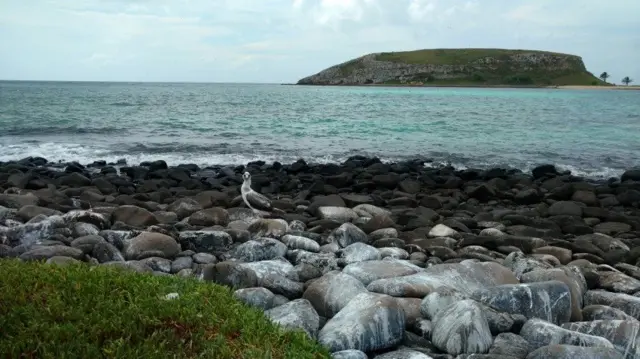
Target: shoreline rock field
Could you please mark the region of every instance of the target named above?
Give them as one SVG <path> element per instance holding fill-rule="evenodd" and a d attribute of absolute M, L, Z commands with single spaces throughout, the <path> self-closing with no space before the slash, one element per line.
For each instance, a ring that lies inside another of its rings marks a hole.
<path fill-rule="evenodd" d="M 628 169 L 621 177 L 598 182 L 558 171 L 553 165 L 540 165 L 528 173 L 497 168 L 457 170 L 451 167 L 427 168 L 422 161 L 383 163 L 378 159 L 356 156 L 340 164 L 309 164 L 302 160 L 289 164 L 256 162 L 237 166 L 214 166 L 203 168 L 190 163 L 171 167 L 161 160 L 137 164 L 96 162 L 85 165 L 77 163 L 49 163 L 46 159 L 32 157 L 0 164 L 0 259 L 41 260 L 61 265 L 72 262 L 117 266 L 144 273 L 190 277 L 231 287 L 237 300 L 265 311 L 266 316 L 283 327 L 300 330 L 329 349 L 333 358 L 424 359 L 532 359 L 605 358 L 640 359 L 640 169 Z M 251 172 L 253 189 L 269 198 L 278 214 L 260 217 L 241 200 L 240 188 L 244 171 Z"/>

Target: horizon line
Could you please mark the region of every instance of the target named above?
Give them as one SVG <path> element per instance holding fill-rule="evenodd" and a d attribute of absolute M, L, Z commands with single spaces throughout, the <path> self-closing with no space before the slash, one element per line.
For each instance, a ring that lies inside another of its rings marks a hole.
<path fill-rule="evenodd" d="M 226 82 L 204 81 L 143 81 L 121 80 L 36 80 L 14 79 L 0 79 L 0 82 L 48 82 L 71 83 L 145 83 L 168 84 L 258 84 L 271 85 L 290 84 L 286 82 L 232 82 L 224 81 Z"/>

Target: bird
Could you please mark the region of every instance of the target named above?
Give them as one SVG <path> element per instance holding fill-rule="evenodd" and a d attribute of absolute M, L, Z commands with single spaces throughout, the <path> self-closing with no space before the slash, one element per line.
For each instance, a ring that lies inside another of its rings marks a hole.
<path fill-rule="evenodd" d="M 248 172 L 244 172 L 243 177 L 243 183 L 241 187 L 241 192 L 242 198 L 245 204 L 256 214 L 263 217 L 267 216 L 271 216 L 272 212 L 282 212 L 275 209 L 272 205 L 271 201 L 263 195 L 255 191 L 251 187 L 251 174 Z"/>

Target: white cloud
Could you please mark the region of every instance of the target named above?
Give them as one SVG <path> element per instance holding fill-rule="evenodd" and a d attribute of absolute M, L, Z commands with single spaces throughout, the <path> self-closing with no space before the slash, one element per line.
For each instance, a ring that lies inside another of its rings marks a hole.
<path fill-rule="evenodd" d="M 339 62 L 371 52 L 440 47 L 496 47 L 541 49 L 574 53 L 582 56 L 590 70 L 598 73 L 606 70 L 621 78 L 627 75 L 640 80 L 640 25 L 631 14 L 640 13 L 640 2 L 615 0 L 604 3 L 597 0 L 580 0 L 520 2 L 502 0 L 85 0 L 4 0 L 0 14 L 0 48 L 10 56 L 0 56 L 0 78 L 70 80 L 195 81 L 290 82 Z"/>

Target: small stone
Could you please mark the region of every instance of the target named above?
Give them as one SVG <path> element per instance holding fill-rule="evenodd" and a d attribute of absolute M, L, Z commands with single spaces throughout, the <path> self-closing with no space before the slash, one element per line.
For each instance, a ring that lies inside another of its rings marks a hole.
<path fill-rule="evenodd" d="M 254 288 L 247 288 L 239 289 L 234 292 L 233 296 L 240 301 L 250 306 L 258 308 L 262 310 L 268 310 L 274 307 L 274 302 L 275 294 L 269 290 L 265 288 L 259 287 Z"/>
<path fill-rule="evenodd" d="M 319 328 L 319 316 L 308 300 L 304 299 L 297 299 L 282 305 L 265 311 L 266 316 L 279 325 L 288 329 L 302 329 L 310 336 L 308 337 L 315 339 Z"/>
<path fill-rule="evenodd" d="M 82 260 L 84 257 L 84 253 L 79 249 L 66 246 L 62 245 L 53 245 L 49 246 L 38 246 L 31 249 L 27 251 L 19 256 L 20 259 L 26 261 L 34 261 L 45 260 L 54 257 L 69 257 L 78 260 Z"/>
<path fill-rule="evenodd" d="M 125 257 L 128 259 L 137 259 L 146 252 L 152 252 L 166 258 L 173 259 L 181 250 L 180 245 L 171 237 L 162 233 L 152 232 L 143 232 L 131 240 L 125 251 Z"/>

